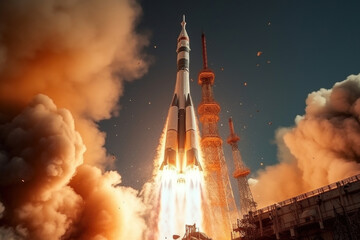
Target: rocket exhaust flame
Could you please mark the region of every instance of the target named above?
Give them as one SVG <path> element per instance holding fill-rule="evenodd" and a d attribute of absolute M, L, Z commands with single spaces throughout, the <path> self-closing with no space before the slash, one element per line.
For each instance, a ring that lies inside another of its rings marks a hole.
<path fill-rule="evenodd" d="M 182 233 L 185 225 L 191 223 L 202 224 L 201 197 L 202 196 L 201 191 L 203 182 L 201 172 L 196 170 L 190 170 L 188 171 L 180 177 L 179 174 L 174 174 L 173 170 L 163 170 L 161 173 L 160 204 L 158 226 L 159 235 L 158 239 L 171 239 L 171 235 Z M 185 181 L 179 183 L 179 179 L 185 179 Z"/>

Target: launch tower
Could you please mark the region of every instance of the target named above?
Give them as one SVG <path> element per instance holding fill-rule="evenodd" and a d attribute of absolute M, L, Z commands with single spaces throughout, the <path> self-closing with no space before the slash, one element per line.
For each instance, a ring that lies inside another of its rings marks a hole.
<path fill-rule="evenodd" d="M 249 186 L 247 177 L 250 172 L 250 170 L 245 164 L 242 160 L 240 152 L 238 148 L 237 142 L 241 139 L 234 131 L 234 126 L 231 118 L 229 118 L 230 135 L 227 140 L 227 142 L 232 148 L 232 152 L 235 169 L 233 175 L 233 177 L 237 180 L 240 197 L 240 214 L 242 218 L 245 213 L 246 215 L 250 211 L 254 212 L 256 209 L 256 203 L 254 202 L 252 194 Z"/>
<path fill-rule="evenodd" d="M 213 235 L 215 239 L 230 239 L 231 224 L 235 222 L 238 217 L 238 214 L 231 187 L 227 168 L 222 147 L 222 139 L 219 137 L 217 124 L 219 119 L 220 105 L 214 100 L 213 91 L 213 87 L 215 75 L 213 71 L 208 68 L 207 60 L 206 43 L 205 35 L 202 33 L 203 61 L 203 68 L 200 72 L 198 78 L 198 83 L 202 89 L 202 99 L 198 108 L 198 112 L 200 116 L 200 121 L 202 124 L 202 132 L 201 145 L 204 159 L 205 177 L 206 187 L 208 199 L 208 203 L 210 206 L 210 211 L 205 211 L 205 217 L 210 223 L 205 222 L 205 230 Z"/>

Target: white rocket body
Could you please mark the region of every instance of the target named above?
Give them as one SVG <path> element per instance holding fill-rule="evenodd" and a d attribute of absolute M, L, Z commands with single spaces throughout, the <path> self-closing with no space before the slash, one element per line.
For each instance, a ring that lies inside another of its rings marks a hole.
<path fill-rule="evenodd" d="M 187 169 L 196 167 L 201 170 L 196 143 L 196 127 L 195 112 L 190 94 L 189 79 L 189 55 L 190 49 L 189 42 L 189 38 L 185 28 L 185 17 L 183 17 L 181 33 L 178 38 L 177 49 L 177 73 L 176 84 L 173 99 L 168 114 L 168 119 L 166 133 L 164 160 L 160 167 L 161 171 L 166 166 L 175 169 L 180 173 L 184 173 Z"/>

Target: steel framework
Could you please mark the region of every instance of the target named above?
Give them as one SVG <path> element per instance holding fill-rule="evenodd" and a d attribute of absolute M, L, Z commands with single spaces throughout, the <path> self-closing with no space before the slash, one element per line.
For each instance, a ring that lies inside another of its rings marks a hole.
<path fill-rule="evenodd" d="M 217 124 L 219 119 L 219 114 L 221 109 L 219 104 L 214 99 L 212 86 L 213 87 L 215 75 L 213 71 L 209 69 L 207 64 L 206 43 L 205 37 L 203 33 L 202 37 L 203 55 L 203 68 L 199 74 L 198 83 L 202 89 L 202 100 L 198 108 L 198 112 L 200 116 L 200 121 L 202 124 L 202 131 L 201 144 L 203 156 L 205 160 L 204 162 L 207 199 L 210 207 L 204 212 L 206 221 L 205 226 L 206 232 L 210 233 L 216 239 L 230 239 L 231 235 L 232 224 L 238 217 L 238 213 L 230 183 L 228 172 L 222 146 L 222 139 L 219 137 Z"/>

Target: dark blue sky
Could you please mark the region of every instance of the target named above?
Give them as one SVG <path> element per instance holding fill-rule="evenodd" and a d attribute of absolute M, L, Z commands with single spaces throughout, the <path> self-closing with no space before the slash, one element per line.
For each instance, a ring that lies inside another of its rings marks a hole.
<path fill-rule="evenodd" d="M 182 13 L 186 15 L 187 29 L 190 39 L 190 62 L 191 92 L 195 105 L 199 104 L 201 93 L 197 80 L 197 76 L 202 67 L 201 56 L 201 32 L 205 32 L 207 38 L 209 67 L 216 73 L 214 92 L 216 100 L 220 103 L 222 110 L 219 126 L 221 136 L 225 139 L 229 135 L 227 121 L 229 116 L 233 117 L 236 132 L 241 136 L 239 146 L 243 159 L 255 174 L 258 169 L 277 163 L 276 148 L 274 142 L 275 130 L 280 127 L 289 127 L 293 125 L 295 116 L 304 114 L 305 100 L 308 94 L 321 88 L 331 88 L 335 82 L 344 80 L 348 75 L 360 73 L 360 20 L 359 15 L 360 1 L 314 1 L 306 0 L 302 1 L 290 0 L 283 1 L 261 0 L 203 1 L 156 1 L 144 0 L 139 3 L 144 11 L 137 30 L 150 35 L 150 45 L 145 51 L 152 59 L 152 63 L 147 74 L 140 79 L 126 84 L 124 94 L 120 100 L 121 111 L 118 116 L 100 123 L 101 129 L 107 133 L 106 144 L 109 153 L 114 154 L 117 158 L 115 166 L 122 176 L 123 184 L 138 189 L 150 178 L 153 168 L 153 161 L 174 89 L 176 77 L 176 40 L 179 33 Z M 233 168 L 230 146 L 224 143 L 225 156 L 231 172 Z M 262 55 L 257 58 L 257 51 L 263 51 Z"/>

